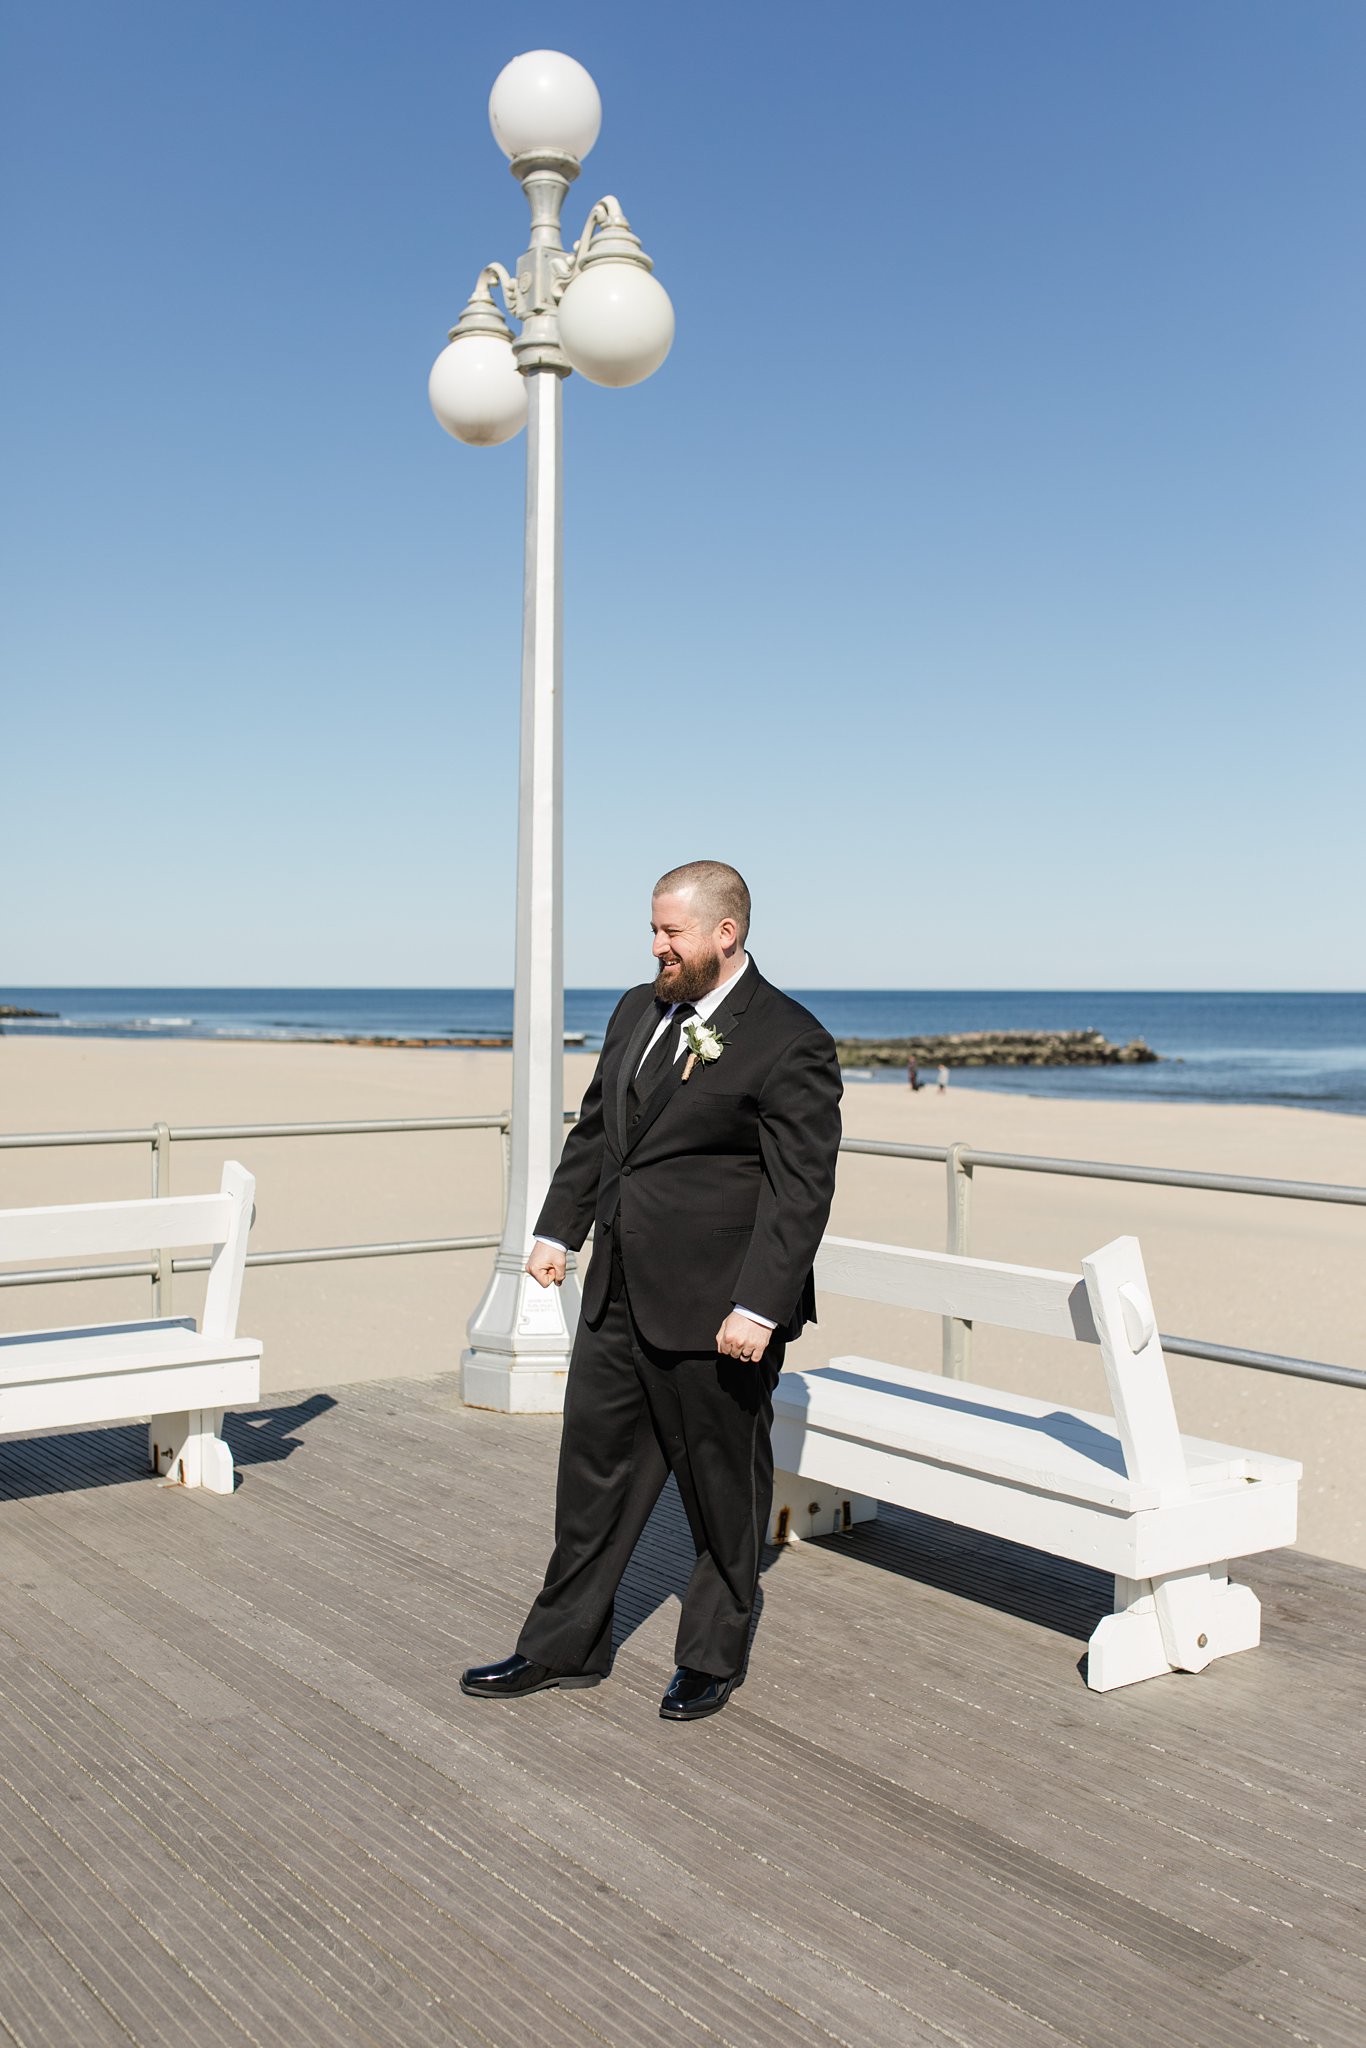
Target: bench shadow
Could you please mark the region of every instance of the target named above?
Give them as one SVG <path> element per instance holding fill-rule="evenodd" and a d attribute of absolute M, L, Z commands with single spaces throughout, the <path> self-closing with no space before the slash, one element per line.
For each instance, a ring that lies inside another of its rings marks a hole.
<path fill-rule="evenodd" d="M 1114 1603 L 1113 1576 L 1096 1569 L 884 1502 L 875 1521 L 859 1524 L 846 1534 L 809 1539 L 814 1547 L 829 1550 L 916 1583 L 957 1596 L 1085 1642 Z"/>
<path fill-rule="evenodd" d="M 235 1466 L 240 1470 L 245 1467 L 282 1461 L 303 1445 L 297 1431 L 340 1405 L 334 1396 L 319 1391 L 288 1405 L 230 1413 L 225 1416 L 223 1434 L 232 1452 Z"/>
<path fill-rule="evenodd" d="M 0 1441 L 0 1500 L 20 1499 L 127 1484 L 143 1479 L 156 1484 L 148 1467 L 147 1424 L 140 1422 L 49 1433 L 28 1438 Z M 338 1404 L 332 1396 L 320 1393 L 287 1405 L 226 1415 L 223 1434 L 231 1448 L 240 1484 L 241 1468 L 286 1459 L 303 1444 L 299 1430 Z"/>
<path fill-rule="evenodd" d="M 1078 1451 L 1103 1468 L 1126 1478 L 1127 1474 L 1122 1448 L 1116 1435 L 1097 1428 L 1068 1410 L 1057 1410 L 1038 1417 L 964 1396 L 929 1391 L 916 1387 L 914 1405 L 952 1410 L 976 1418 L 1002 1422 L 1020 1430 L 1045 1435 Z M 835 1381 L 876 1393 L 887 1393 L 887 1382 L 832 1365 L 821 1369 L 821 1381 Z"/>

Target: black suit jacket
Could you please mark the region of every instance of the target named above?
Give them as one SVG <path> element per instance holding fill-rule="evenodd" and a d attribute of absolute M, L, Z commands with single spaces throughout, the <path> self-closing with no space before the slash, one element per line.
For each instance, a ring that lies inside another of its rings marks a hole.
<path fill-rule="evenodd" d="M 671 1351 L 713 1351 L 718 1327 L 737 1303 L 768 1317 L 790 1339 L 815 1315 L 813 1260 L 827 1221 L 834 1189 L 842 1088 L 834 1042 L 809 1011 L 765 981 L 752 960 L 708 1021 L 724 1040 L 720 1058 L 696 1065 L 685 1084 L 686 1052 L 663 1077 L 631 1123 L 628 1085 L 659 1018 L 649 983 L 627 991 L 612 1016 L 596 1070 L 534 1229 L 577 1251 L 594 1225 L 597 1249 L 584 1284 L 584 1315 L 595 1326 L 607 1307 L 610 1271 L 608 1236 L 616 1225 L 634 1320 L 649 1343 Z"/>

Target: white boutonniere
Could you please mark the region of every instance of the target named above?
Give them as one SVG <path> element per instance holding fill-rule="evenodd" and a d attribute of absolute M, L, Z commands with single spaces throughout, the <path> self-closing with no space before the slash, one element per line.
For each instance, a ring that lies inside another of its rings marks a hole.
<path fill-rule="evenodd" d="M 690 1049 L 683 1069 L 682 1080 L 686 1084 L 696 1063 L 710 1064 L 720 1057 L 724 1049 L 724 1041 L 720 1033 L 697 1018 L 686 1020 L 683 1029 Z"/>

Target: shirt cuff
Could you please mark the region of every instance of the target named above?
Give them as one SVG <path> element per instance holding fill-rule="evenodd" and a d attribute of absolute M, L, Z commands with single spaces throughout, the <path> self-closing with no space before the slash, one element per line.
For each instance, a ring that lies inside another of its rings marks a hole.
<path fill-rule="evenodd" d="M 741 1314 L 760 1325 L 770 1330 L 774 1330 L 777 1326 L 774 1320 L 753 1311 L 736 1302 L 734 1306 L 736 1312 Z"/>
<path fill-rule="evenodd" d="M 568 1247 L 559 1241 L 554 1239 L 538 1235 L 533 1242 L 541 1244 L 568 1254 Z"/>

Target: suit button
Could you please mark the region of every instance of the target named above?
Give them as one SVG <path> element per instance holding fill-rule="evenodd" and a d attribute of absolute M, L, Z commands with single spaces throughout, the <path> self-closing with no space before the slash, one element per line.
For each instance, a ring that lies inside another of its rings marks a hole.
<path fill-rule="evenodd" d="M 634 1169 L 629 1165 L 623 1165 L 621 1172 L 623 1177 L 629 1177 Z"/>

